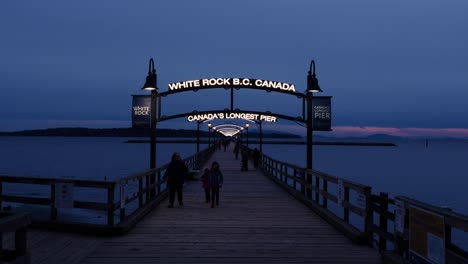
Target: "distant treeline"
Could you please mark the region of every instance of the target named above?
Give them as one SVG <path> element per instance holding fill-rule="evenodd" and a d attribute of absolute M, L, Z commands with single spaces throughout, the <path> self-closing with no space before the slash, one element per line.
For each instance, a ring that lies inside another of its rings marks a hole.
<path fill-rule="evenodd" d="M 0 132 L 0 136 L 59 136 L 82 137 L 149 137 L 150 133 L 149 129 L 125 128 L 96 129 L 84 128 L 50 128 L 52 129 L 29 130 L 13 132 Z M 197 130 L 175 129 L 157 129 L 157 137 L 197 137 Z M 285 133 L 271 132 L 263 132 L 263 138 L 302 138 L 298 135 Z M 200 137 L 208 137 L 208 131 L 200 131 Z M 250 132 L 249 137 L 253 138 L 258 137 L 258 133 Z M 213 132 L 211 132 L 211 136 L 213 136 Z"/>

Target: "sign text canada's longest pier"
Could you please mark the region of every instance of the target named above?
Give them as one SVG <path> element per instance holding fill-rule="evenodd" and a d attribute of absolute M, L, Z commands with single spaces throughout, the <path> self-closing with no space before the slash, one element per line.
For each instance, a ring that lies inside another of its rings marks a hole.
<path fill-rule="evenodd" d="M 177 90 L 192 89 L 203 88 L 226 87 L 246 87 L 268 89 L 276 89 L 291 92 L 295 92 L 295 85 L 287 83 L 275 81 L 267 80 L 256 79 L 242 78 L 208 78 L 206 79 L 190 80 L 178 82 L 170 83 L 168 85 L 169 91 Z"/>

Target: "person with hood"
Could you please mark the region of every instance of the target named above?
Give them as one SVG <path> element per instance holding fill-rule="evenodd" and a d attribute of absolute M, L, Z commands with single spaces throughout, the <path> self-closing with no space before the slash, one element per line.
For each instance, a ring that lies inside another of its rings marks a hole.
<path fill-rule="evenodd" d="M 168 208 L 172 208 L 174 204 L 175 196 L 176 191 L 178 195 L 178 201 L 180 206 L 183 206 L 183 188 L 184 180 L 188 172 L 188 169 L 181 157 L 179 153 L 175 152 L 172 156 L 171 161 L 168 166 L 163 177 L 166 182 L 169 189 L 169 203 Z"/>

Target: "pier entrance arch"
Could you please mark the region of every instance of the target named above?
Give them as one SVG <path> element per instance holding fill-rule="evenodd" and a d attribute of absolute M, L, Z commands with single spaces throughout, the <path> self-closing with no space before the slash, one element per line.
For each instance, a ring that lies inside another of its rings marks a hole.
<path fill-rule="evenodd" d="M 167 84 L 168 90 L 160 92 L 157 86 L 157 76 L 152 57 L 149 62 L 148 73 L 145 84 L 142 89 L 151 91 L 151 96 L 139 95 L 133 95 L 132 116 L 132 127 L 149 127 L 151 139 L 150 156 L 150 168 L 155 168 L 156 152 L 156 127 L 159 122 L 185 117 L 191 122 L 195 121 L 199 124 L 207 120 L 237 118 L 250 120 L 256 122 L 274 122 L 278 119 L 284 119 L 305 124 L 307 131 L 307 147 L 306 151 L 307 159 L 306 168 L 312 169 L 312 140 L 313 131 L 331 131 L 331 96 L 313 96 L 314 93 L 322 92 L 315 74 L 315 61 L 311 60 L 307 78 L 307 89 L 303 92 L 298 92 L 296 85 L 286 82 L 258 79 L 231 77 L 220 77 L 181 81 Z M 296 97 L 302 104 L 302 115 L 294 116 L 285 115 L 280 113 L 251 111 L 242 109 L 234 108 L 234 91 L 241 89 L 252 89 L 285 94 Z M 196 92 L 204 89 L 224 89 L 230 92 L 230 104 L 228 108 L 216 110 L 199 110 L 167 116 L 162 115 L 162 98 L 184 92 Z M 312 183 L 312 175 L 307 175 L 307 181 Z"/>

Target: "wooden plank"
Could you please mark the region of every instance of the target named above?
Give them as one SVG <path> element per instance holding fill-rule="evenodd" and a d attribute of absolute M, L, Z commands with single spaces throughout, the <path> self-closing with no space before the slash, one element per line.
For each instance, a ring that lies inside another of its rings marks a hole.
<path fill-rule="evenodd" d="M 164 203 L 151 212 L 124 236 L 107 239 L 94 251 L 84 259 L 82 263 L 264 263 L 380 263 L 380 256 L 377 250 L 355 244 L 297 200 L 267 178 L 258 170 L 240 171 L 240 161 L 235 160 L 232 150 L 218 151 L 207 163 L 206 168 L 214 161 L 220 162 L 225 181 L 220 193 L 220 207 L 210 208 L 210 204 L 205 203 L 203 190 L 199 182 L 187 182 L 184 192 L 184 206 L 166 207 Z M 252 163 L 248 168 L 253 168 Z"/>

